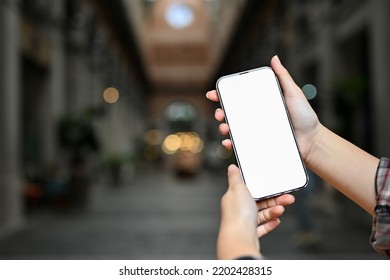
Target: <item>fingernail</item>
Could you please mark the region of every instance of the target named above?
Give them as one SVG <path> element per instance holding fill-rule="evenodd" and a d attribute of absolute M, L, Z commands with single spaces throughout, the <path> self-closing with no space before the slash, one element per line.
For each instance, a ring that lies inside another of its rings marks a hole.
<path fill-rule="evenodd" d="M 275 55 L 276 62 L 281 65 L 282 64 L 278 56 L 279 55 Z"/>
<path fill-rule="evenodd" d="M 228 167 L 228 173 L 229 173 L 237 168 L 234 164 L 230 164 Z"/>

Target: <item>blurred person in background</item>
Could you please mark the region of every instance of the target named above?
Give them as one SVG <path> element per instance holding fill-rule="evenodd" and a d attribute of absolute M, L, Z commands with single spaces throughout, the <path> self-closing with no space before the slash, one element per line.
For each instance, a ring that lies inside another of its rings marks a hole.
<path fill-rule="evenodd" d="M 344 139 L 323 126 L 301 90 L 281 63 L 278 57 L 274 56 L 271 60 L 271 66 L 279 80 L 295 132 L 300 150 L 306 166 L 325 181 L 356 203 L 373 217 L 372 230 L 370 242 L 374 249 L 385 258 L 390 258 L 390 159 L 384 157 L 379 159 Z M 249 250 L 248 235 L 254 236 L 257 229 L 257 222 L 253 217 L 262 212 L 258 212 L 249 201 L 237 198 L 228 200 L 223 198 L 221 210 L 221 225 L 217 245 L 219 256 L 224 256 L 236 258 L 243 255 L 248 255 Z M 217 93 L 214 89 L 205 95 L 210 100 L 219 102 Z M 215 117 L 219 122 L 224 122 L 224 112 L 220 108 L 215 111 Z M 228 135 L 229 129 L 227 123 L 221 123 L 219 127 L 220 133 L 224 135 Z M 260 248 L 259 243 L 253 242 L 250 252 L 254 252 Z M 228 138 L 222 142 L 225 147 L 232 149 L 232 144 Z M 235 254 L 221 254 L 221 248 L 225 248 L 225 253 L 228 249 Z M 257 235 L 260 237 L 267 233 L 267 226 L 262 227 L 263 234 Z M 260 253 L 252 253 L 254 258 L 262 257 Z M 234 181 L 229 178 L 229 185 L 235 185 Z M 235 244 L 228 244 L 234 239 Z M 227 234 L 231 238 L 224 238 Z"/>

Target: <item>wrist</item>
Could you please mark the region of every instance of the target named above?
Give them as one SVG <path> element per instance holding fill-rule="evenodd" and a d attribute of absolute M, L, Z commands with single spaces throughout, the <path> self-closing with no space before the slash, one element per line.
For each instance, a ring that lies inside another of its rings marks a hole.
<path fill-rule="evenodd" d="M 221 227 L 218 238 L 217 247 L 217 259 L 235 259 L 239 258 L 243 256 L 251 256 L 255 258 L 261 258 L 259 240 L 257 236 L 254 231 L 247 231 L 237 230 L 241 227 L 226 228 L 228 227 Z"/>
<path fill-rule="evenodd" d="M 308 141 L 310 143 L 309 148 L 306 155 L 303 159 L 306 166 L 312 169 L 312 167 L 316 165 L 316 161 L 318 153 L 320 150 L 322 145 L 324 134 L 325 134 L 327 129 L 320 123 L 319 122 L 314 130 L 313 128 L 313 132 Z"/>

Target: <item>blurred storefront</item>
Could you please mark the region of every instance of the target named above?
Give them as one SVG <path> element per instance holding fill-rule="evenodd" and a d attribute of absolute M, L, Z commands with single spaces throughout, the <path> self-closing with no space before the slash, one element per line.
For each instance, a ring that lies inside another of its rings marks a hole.
<path fill-rule="evenodd" d="M 146 78 L 143 72 L 136 44 L 128 28 L 120 29 L 114 15 L 121 6 L 103 1 L 34 1 L 25 0 L 21 1 L 0 1 L 1 33 L 2 37 L 0 45 L 1 65 L 0 102 L 1 120 L 0 124 L 2 161 L 0 171 L 0 234 L 24 222 L 26 207 L 45 202 L 51 195 L 57 198 L 54 202 L 63 203 L 64 197 L 57 199 L 61 194 L 74 201 L 83 202 L 89 179 L 98 180 L 100 166 L 119 154 L 121 158 L 131 158 L 136 152 L 136 140 L 143 136 L 146 111 L 145 98 L 148 94 Z"/>
<path fill-rule="evenodd" d="M 318 94 L 311 102 L 325 124 L 363 148 L 379 156 L 390 154 L 390 131 L 387 127 L 386 123 L 390 116 L 387 107 L 390 102 L 389 88 L 390 58 L 388 51 L 390 44 L 390 23 L 387 14 L 390 10 L 390 3 L 384 0 L 300 1 L 260 1 L 250 0 L 247 5 L 228 50 L 214 79 L 224 74 L 269 64 L 272 55 L 277 53 L 300 87 L 310 83 L 316 86 Z"/>

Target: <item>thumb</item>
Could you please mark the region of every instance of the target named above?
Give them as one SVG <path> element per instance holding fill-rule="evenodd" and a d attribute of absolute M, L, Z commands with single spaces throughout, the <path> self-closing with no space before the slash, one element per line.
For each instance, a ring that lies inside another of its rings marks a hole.
<path fill-rule="evenodd" d="M 271 66 L 273 70 L 278 77 L 281 83 L 283 82 L 288 83 L 293 83 L 293 80 L 286 68 L 283 66 L 278 56 L 276 55 L 272 57 L 271 62 Z"/>
<path fill-rule="evenodd" d="M 293 93 L 298 86 L 296 84 L 287 70 L 282 64 L 280 61 L 279 57 L 275 55 L 271 60 L 271 66 L 277 76 L 284 93 L 288 95 Z"/>
<path fill-rule="evenodd" d="M 229 188 L 233 186 L 235 186 L 243 183 L 243 181 L 240 172 L 239 168 L 236 165 L 232 164 L 228 167 L 228 178 Z"/>

